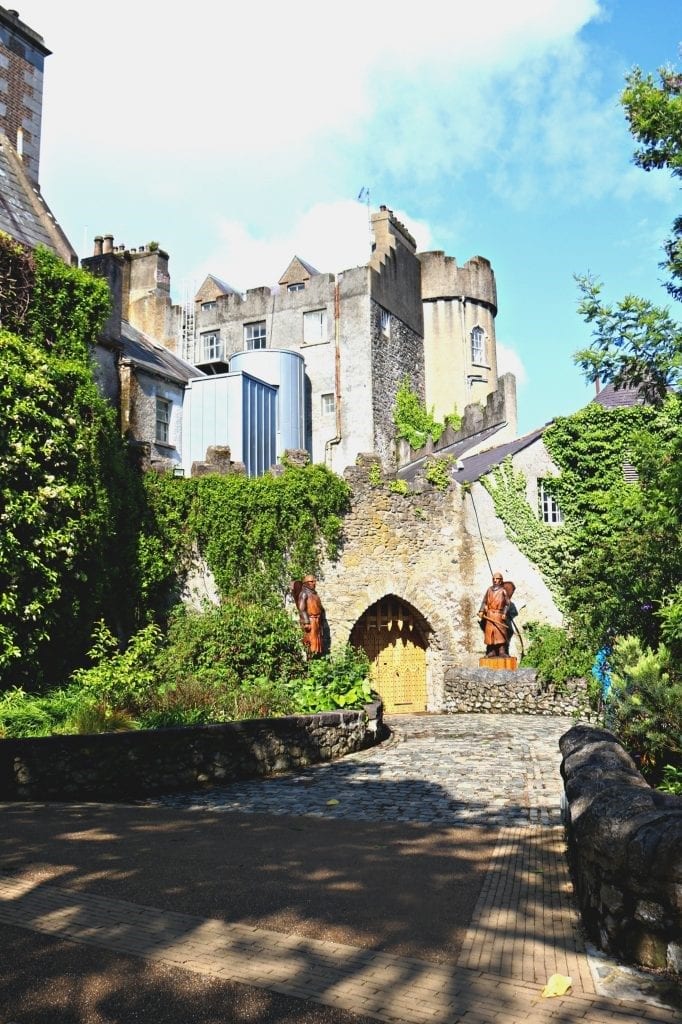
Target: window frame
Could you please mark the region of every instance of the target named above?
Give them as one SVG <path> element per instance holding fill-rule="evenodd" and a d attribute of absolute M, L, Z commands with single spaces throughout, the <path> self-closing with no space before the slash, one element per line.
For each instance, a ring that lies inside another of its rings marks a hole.
<path fill-rule="evenodd" d="M 322 307 L 316 309 L 303 311 L 303 345 L 314 345 L 327 343 L 329 339 L 328 332 L 328 313 L 326 307 Z M 313 318 L 318 317 L 318 322 Z"/>
<path fill-rule="evenodd" d="M 550 526 L 559 526 L 563 525 L 564 520 L 562 511 L 555 496 L 545 489 L 545 478 L 537 478 L 538 515 L 541 521 Z"/>
<path fill-rule="evenodd" d="M 379 322 L 380 333 L 385 337 L 390 339 L 391 335 L 391 315 L 389 311 L 380 305 L 379 309 L 380 313 Z"/>
<path fill-rule="evenodd" d="M 265 320 L 247 322 L 243 324 L 244 347 L 245 351 L 252 351 L 261 350 L 267 348 L 267 329 Z M 255 333 L 255 328 L 262 328 L 262 332 Z"/>
<path fill-rule="evenodd" d="M 473 365 L 486 365 L 486 333 L 480 324 L 476 324 L 470 331 L 470 343 L 471 361 Z"/>
<path fill-rule="evenodd" d="M 155 395 L 155 442 L 166 445 L 171 445 L 170 436 L 170 430 L 173 401 L 161 395 Z"/>
<path fill-rule="evenodd" d="M 200 344 L 200 363 L 220 361 L 223 354 L 222 343 L 220 336 L 220 329 L 203 332 L 200 332 L 199 336 Z M 208 339 L 213 339 L 210 349 L 207 347 Z"/>
<path fill-rule="evenodd" d="M 334 392 L 322 393 L 320 397 L 321 401 L 321 415 L 325 417 L 334 415 L 336 410 L 336 400 Z"/>

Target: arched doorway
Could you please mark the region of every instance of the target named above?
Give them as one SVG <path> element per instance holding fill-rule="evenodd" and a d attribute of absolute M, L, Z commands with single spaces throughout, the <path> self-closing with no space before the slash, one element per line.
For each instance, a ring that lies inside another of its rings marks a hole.
<path fill-rule="evenodd" d="M 421 615 L 410 605 L 394 595 L 387 595 L 367 609 L 352 629 L 350 643 L 364 649 L 370 659 L 372 686 L 381 696 L 386 714 L 393 714 L 422 712 L 426 710 L 427 695 L 426 676 L 427 624 Z"/>

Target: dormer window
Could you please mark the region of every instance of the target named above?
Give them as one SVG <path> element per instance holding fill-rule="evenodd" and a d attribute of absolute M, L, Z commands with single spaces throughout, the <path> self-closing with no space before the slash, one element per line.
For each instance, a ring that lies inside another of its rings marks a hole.
<path fill-rule="evenodd" d="M 485 333 L 481 327 L 477 325 L 471 330 L 471 360 L 473 364 L 485 364 Z"/>
<path fill-rule="evenodd" d="M 305 286 L 304 282 L 296 282 L 288 284 L 287 288 L 288 292 L 299 292 L 304 290 Z"/>

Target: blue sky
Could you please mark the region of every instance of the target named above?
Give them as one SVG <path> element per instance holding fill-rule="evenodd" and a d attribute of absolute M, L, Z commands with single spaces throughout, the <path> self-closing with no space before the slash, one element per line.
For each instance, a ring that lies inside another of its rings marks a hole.
<path fill-rule="evenodd" d="M 333 272 L 367 261 L 367 207 L 355 200 L 362 187 L 369 189 L 372 208 L 387 204 L 407 222 L 422 249 L 443 249 L 462 263 L 477 253 L 491 259 L 498 285 L 497 335 L 505 366 L 517 373 L 520 432 L 577 409 L 594 395 L 572 362 L 572 352 L 586 344 L 590 332 L 577 315 L 575 273 L 592 272 L 604 281 L 608 299 L 634 292 L 667 304 L 659 269 L 660 247 L 679 208 L 679 191 L 665 172 L 644 173 L 631 163 L 633 146 L 618 99 L 625 73 L 636 63 L 648 71 L 680 60 L 682 8 L 678 0 L 420 0 L 353 0 L 333 5 L 300 0 L 294 8 L 267 0 L 236 6 L 200 0 L 178 7 L 159 0 L 120 0 L 111 6 L 76 0 L 21 0 L 20 18 L 40 33 L 53 53 L 46 61 L 41 186 L 48 202 L 81 257 L 91 254 L 93 235 L 108 233 L 131 248 L 156 239 L 168 252 L 175 300 L 211 271 L 241 289 L 275 282 L 295 252 L 323 271 Z"/>

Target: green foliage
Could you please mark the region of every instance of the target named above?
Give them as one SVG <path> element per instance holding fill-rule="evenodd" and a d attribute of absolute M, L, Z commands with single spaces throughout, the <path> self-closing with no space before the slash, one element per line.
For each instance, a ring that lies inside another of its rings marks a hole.
<path fill-rule="evenodd" d="M 3 232 L 0 232 L 0 311 L 1 317 L 0 326 L 8 332 L 21 333 L 24 325 L 34 287 L 35 277 L 35 265 L 32 252 Z"/>
<path fill-rule="evenodd" d="M 637 66 L 626 77 L 626 87 L 621 96 L 621 101 L 626 113 L 631 133 L 641 146 L 634 154 L 634 163 L 648 171 L 654 169 L 669 169 L 674 177 L 682 177 L 682 74 L 673 67 L 659 68 L 659 83 L 650 75 L 644 75 Z M 670 275 L 668 290 L 677 299 L 682 298 L 682 216 L 674 220 L 672 236 L 664 244 L 665 260 L 661 265 Z"/>
<path fill-rule="evenodd" d="M 94 621 L 109 609 L 125 607 L 120 595 L 131 592 L 133 514 L 128 505 L 133 490 L 113 410 L 101 397 L 93 377 L 88 345 L 107 310 L 106 285 L 73 268 L 67 268 L 53 255 L 39 248 L 33 256 L 35 274 L 30 304 L 25 312 L 21 336 L 0 330 L 0 620 L 0 688 L 21 682 L 34 687 L 46 679 L 62 679 L 83 656 Z"/>
<path fill-rule="evenodd" d="M 140 595 L 143 608 L 148 615 L 160 615 L 175 601 L 178 588 L 190 563 L 195 537 L 190 518 L 197 491 L 197 481 L 192 479 L 175 478 L 169 473 L 147 472 L 142 479 L 144 501 L 137 541 L 137 564 L 140 582 Z"/>
<path fill-rule="evenodd" d="M 682 412 L 679 398 L 671 395 L 661 408 L 641 407 L 608 410 L 594 403 L 570 417 L 557 419 L 543 434 L 546 447 L 562 473 L 548 482 L 564 514 L 564 557 L 557 567 L 566 607 L 579 628 L 591 635 L 596 646 L 611 632 L 637 634 L 645 644 L 656 646 L 660 635 L 660 620 L 655 613 L 660 602 L 674 592 L 682 575 L 682 548 L 680 544 L 680 516 L 682 512 L 682 477 L 680 468 Z M 622 463 L 632 462 L 640 472 L 638 483 L 625 483 Z"/>
<path fill-rule="evenodd" d="M 407 373 L 403 378 L 397 392 L 393 412 L 393 417 L 396 430 L 396 438 L 405 438 L 413 449 L 420 449 L 431 437 L 435 442 L 439 439 L 443 431 L 443 425 L 434 419 L 433 412 L 429 413 L 421 399 L 411 386 L 409 377 Z"/>
<path fill-rule="evenodd" d="M 410 490 L 409 485 L 405 480 L 396 478 L 389 483 L 389 492 L 407 496 Z"/>
<path fill-rule="evenodd" d="M 586 322 L 594 325 L 592 346 L 579 351 L 573 356 L 588 380 L 614 384 L 616 388 L 635 386 L 652 402 L 661 402 L 669 389 L 682 383 L 682 325 L 673 318 L 667 309 L 633 295 L 628 295 L 614 306 L 601 301 L 602 284 L 587 276 L 577 278 L 582 297 L 577 310 Z"/>
<path fill-rule="evenodd" d="M 682 795 L 682 768 L 669 764 L 663 766 L 661 773 L 661 780 L 658 784 L 657 788 L 665 792 L 675 795 Z"/>
<path fill-rule="evenodd" d="M 524 630 L 528 643 L 524 657 L 524 663 L 528 666 L 536 668 L 540 679 L 545 682 L 563 684 L 572 679 L 588 677 L 592 661 L 592 654 L 585 647 L 581 640 L 565 628 L 534 622 L 530 622 L 525 625 Z"/>
<path fill-rule="evenodd" d="M 381 468 L 378 462 L 374 462 L 370 465 L 369 470 L 368 477 L 370 485 L 375 488 L 381 486 L 382 482 L 382 475 Z"/>
<path fill-rule="evenodd" d="M 149 625 L 135 633 L 124 650 L 119 650 L 117 641 L 103 621 L 96 623 L 90 655 L 92 667 L 79 669 L 73 673 L 72 682 L 93 705 L 137 711 L 145 705 L 149 695 L 155 688 L 157 675 L 156 664 L 161 647 L 163 636 L 158 626 Z"/>
<path fill-rule="evenodd" d="M 496 513 L 503 523 L 508 537 L 540 570 L 559 607 L 563 607 L 565 600 L 561 585 L 562 571 L 567 555 L 564 531 L 540 521 L 536 511 L 529 504 L 527 498 L 527 483 L 523 473 L 514 469 L 511 458 L 507 458 L 482 479 L 482 484 L 491 496 Z"/>
<path fill-rule="evenodd" d="M 677 663 L 682 663 L 682 584 L 680 584 L 673 593 L 664 598 L 658 612 L 658 617 L 661 623 L 661 639 L 668 648 Z"/>
<path fill-rule="evenodd" d="M 257 679 L 278 682 L 299 674 L 304 669 L 304 653 L 298 626 L 278 599 L 268 592 L 257 596 L 242 592 L 230 595 L 217 606 L 206 606 L 200 613 L 181 606 L 174 612 L 169 625 L 166 644 L 157 661 L 158 681 L 163 688 L 185 685 L 191 680 L 214 687 L 236 688 L 252 682 Z"/>
<path fill-rule="evenodd" d="M 435 456 L 427 459 L 425 467 L 425 479 L 437 489 L 443 491 L 447 489 L 452 482 L 451 469 L 455 459 L 449 455 L 443 456 Z"/>
<path fill-rule="evenodd" d="M 257 478 L 238 476 L 207 476 L 199 479 L 189 521 L 200 551 L 206 558 L 222 594 L 227 596 L 250 578 L 265 575 L 280 594 L 286 593 L 289 580 L 317 570 L 323 556 L 335 557 L 340 539 L 342 521 L 341 517 L 348 507 L 350 490 L 345 482 L 321 464 L 303 467 L 287 467 L 280 476 L 267 475 Z"/>
<path fill-rule="evenodd" d="M 369 661 L 364 651 L 348 645 L 326 656 L 313 659 L 308 665 L 307 674 L 303 677 L 292 681 L 289 685 L 292 701 L 296 712 L 307 714 L 342 708 L 362 708 L 371 698 L 371 690 L 369 680 Z"/>
<path fill-rule="evenodd" d="M 674 667 L 668 650 L 663 645 L 655 650 L 643 646 L 637 637 L 625 636 L 616 640 L 610 660 L 612 683 L 607 706 L 607 721 L 629 751 L 638 757 L 644 769 L 655 775 L 658 767 L 668 763 L 682 768 L 682 679 Z"/>

